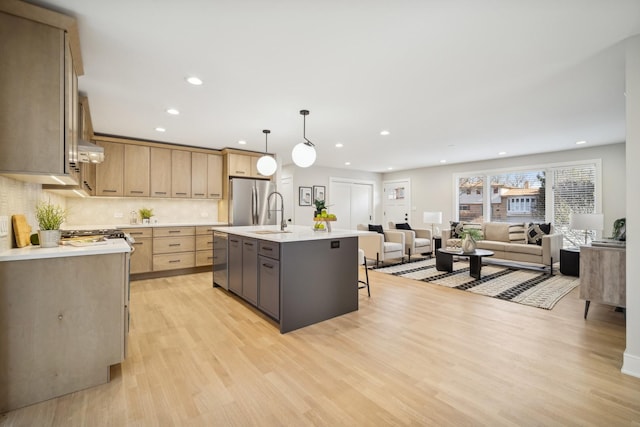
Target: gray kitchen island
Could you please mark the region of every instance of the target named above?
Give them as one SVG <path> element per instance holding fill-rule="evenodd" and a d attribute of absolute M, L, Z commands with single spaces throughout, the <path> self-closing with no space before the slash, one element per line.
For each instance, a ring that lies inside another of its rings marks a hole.
<path fill-rule="evenodd" d="M 358 310 L 358 235 L 364 233 L 355 230 L 313 231 L 311 227 L 290 226 L 283 232 L 276 226 L 239 226 L 233 227 L 213 227 L 214 232 L 226 234 L 227 250 L 214 246 L 214 259 L 226 259 L 226 282 L 221 279 L 217 284 L 214 271 L 214 283 L 229 290 L 271 317 L 279 323 L 281 334 Z"/>

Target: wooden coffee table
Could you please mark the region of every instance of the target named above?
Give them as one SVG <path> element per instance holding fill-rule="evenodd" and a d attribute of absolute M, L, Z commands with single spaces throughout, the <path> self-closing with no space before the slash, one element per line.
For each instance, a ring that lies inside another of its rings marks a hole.
<path fill-rule="evenodd" d="M 446 249 L 441 248 L 436 250 L 436 269 L 439 271 L 453 272 L 453 256 L 465 256 L 469 257 L 470 265 L 470 276 L 476 279 L 480 279 L 481 275 L 482 257 L 494 256 L 494 252 L 488 250 L 478 249 L 471 253 L 465 253 L 460 250 Z"/>

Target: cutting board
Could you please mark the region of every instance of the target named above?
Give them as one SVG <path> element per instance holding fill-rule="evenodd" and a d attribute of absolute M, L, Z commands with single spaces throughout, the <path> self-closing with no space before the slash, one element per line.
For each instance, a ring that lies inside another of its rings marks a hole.
<path fill-rule="evenodd" d="M 21 214 L 12 215 L 12 222 L 16 243 L 18 248 L 30 245 L 30 241 L 31 227 L 27 222 L 25 216 Z"/>

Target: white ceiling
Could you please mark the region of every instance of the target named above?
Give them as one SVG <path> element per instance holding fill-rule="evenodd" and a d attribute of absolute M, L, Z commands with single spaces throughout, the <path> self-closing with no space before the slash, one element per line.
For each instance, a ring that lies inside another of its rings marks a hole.
<path fill-rule="evenodd" d="M 437 165 L 444 159 L 449 163 L 495 158 L 503 151 L 510 156 L 575 148 L 577 140 L 586 140 L 589 146 L 625 141 L 624 82 L 624 39 L 640 33 L 640 1 L 636 0 L 329 0 L 302 0 L 54 0 L 33 2 L 78 18 L 85 73 L 79 80 L 80 90 L 88 95 L 95 132 L 219 149 L 227 147 L 264 151 L 263 129 L 270 129 L 269 148 L 285 164 L 291 163 L 291 148 L 302 139 L 303 120 L 298 110 L 307 109 L 306 136 L 317 145 L 317 165 L 379 172 Z M 205 81 L 199 88 L 186 83 L 185 78 L 193 74 Z M 173 106 L 182 114 L 172 117 L 164 111 Z M 383 128 L 392 132 L 387 137 L 379 134 Z M 165 133 L 154 131 L 159 125 L 167 129 Z"/>

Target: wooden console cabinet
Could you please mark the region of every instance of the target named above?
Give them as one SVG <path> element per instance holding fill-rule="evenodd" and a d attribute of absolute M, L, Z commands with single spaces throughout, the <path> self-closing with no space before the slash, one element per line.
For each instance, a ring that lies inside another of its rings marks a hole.
<path fill-rule="evenodd" d="M 626 304 L 626 248 L 621 248 L 586 246 L 580 246 L 580 298 L 586 300 L 584 316 L 586 320 L 590 302 L 600 303 L 624 308 Z"/>

